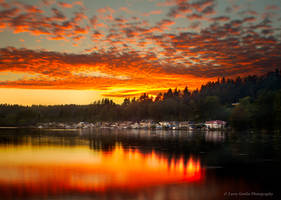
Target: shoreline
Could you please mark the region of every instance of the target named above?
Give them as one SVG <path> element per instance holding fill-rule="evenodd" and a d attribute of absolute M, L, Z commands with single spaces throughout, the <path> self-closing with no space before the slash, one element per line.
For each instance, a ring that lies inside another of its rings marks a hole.
<path fill-rule="evenodd" d="M 225 126 L 226 122 L 218 120 L 203 122 L 181 121 L 159 121 L 159 122 L 151 120 L 143 120 L 141 121 L 129 121 L 107 122 L 53 122 L 39 123 L 34 125 L 16 126 L 6 126 L 0 127 L 0 129 L 8 129 L 31 128 L 39 129 L 58 130 L 66 130 L 73 131 L 83 129 L 91 129 L 95 128 L 106 129 L 132 129 L 155 130 L 186 130 L 190 131 L 195 130 L 211 130 L 218 131 L 218 130 L 222 131 L 231 130 L 230 126 Z M 211 121 L 213 124 L 209 125 Z"/>

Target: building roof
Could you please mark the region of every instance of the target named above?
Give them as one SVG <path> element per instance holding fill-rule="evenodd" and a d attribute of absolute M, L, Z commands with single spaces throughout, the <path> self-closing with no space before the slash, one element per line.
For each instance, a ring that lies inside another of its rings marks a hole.
<path fill-rule="evenodd" d="M 205 124 L 222 124 L 222 125 L 226 124 L 226 122 L 221 120 L 215 120 L 211 121 L 206 121 Z"/>

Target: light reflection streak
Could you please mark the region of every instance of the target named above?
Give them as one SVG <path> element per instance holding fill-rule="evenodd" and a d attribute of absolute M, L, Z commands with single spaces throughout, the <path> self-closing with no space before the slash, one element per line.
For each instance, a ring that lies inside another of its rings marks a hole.
<path fill-rule="evenodd" d="M 165 156 L 153 151 L 145 154 L 135 149 L 124 149 L 121 145 L 117 145 L 111 152 L 94 151 L 84 147 L 53 148 L 49 146 L 48 148 L 40 147 L 21 146 L 16 148 L 0 147 L 0 190 L 1 194 L 7 197 L 21 194 L 30 195 L 44 195 L 74 192 L 84 193 L 89 192 L 104 192 L 110 190 L 120 190 L 133 191 L 141 188 L 167 184 L 197 182 L 203 180 L 204 176 L 204 172 L 201 168 L 199 160 L 196 160 L 190 157 L 186 162 L 183 157 L 168 160 Z"/>

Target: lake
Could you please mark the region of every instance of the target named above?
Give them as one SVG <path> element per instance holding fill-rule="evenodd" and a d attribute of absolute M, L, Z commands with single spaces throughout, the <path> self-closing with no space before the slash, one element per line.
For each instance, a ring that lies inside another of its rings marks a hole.
<path fill-rule="evenodd" d="M 190 199 L 280 199 L 281 135 L 277 133 L 231 132 L 222 132 L 208 131 L 200 132 L 153 130 L 121 130 L 99 129 L 75 130 L 13 129 L 0 129 L 0 199 L 119 199 L 156 199 L 175 200 Z"/>

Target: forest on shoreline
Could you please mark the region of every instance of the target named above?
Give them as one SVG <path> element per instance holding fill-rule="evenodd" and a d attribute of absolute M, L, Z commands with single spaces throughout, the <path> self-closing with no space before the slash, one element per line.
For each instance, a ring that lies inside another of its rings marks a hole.
<path fill-rule="evenodd" d="M 156 121 L 188 121 L 201 122 L 209 120 L 222 120 L 227 121 L 229 125 L 235 129 L 254 129 L 281 130 L 281 71 L 277 69 L 262 76 L 251 75 L 244 78 L 228 79 L 223 77 L 214 82 L 210 82 L 191 92 L 187 86 L 184 90 L 174 89 L 169 89 L 167 92 L 159 93 L 154 99 L 146 93 L 137 98 L 125 98 L 121 105 L 115 103 L 109 99 L 103 99 L 88 105 L 59 105 L 49 106 L 37 105 L 27 106 L 3 104 L 0 105 L 0 126 L 23 126 L 34 125 L 38 123 L 51 122 L 78 122 L 82 121 L 86 122 L 109 121 L 137 121 L 150 119 Z"/>

